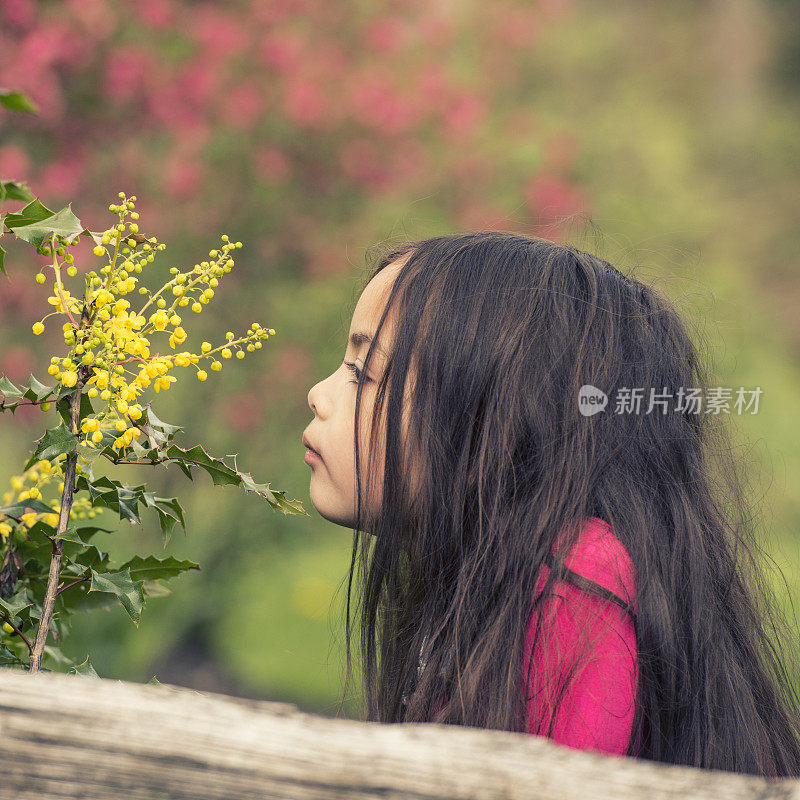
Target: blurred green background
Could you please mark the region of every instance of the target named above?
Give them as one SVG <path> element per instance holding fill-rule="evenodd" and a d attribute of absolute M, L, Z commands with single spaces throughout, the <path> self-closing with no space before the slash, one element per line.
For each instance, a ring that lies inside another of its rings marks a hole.
<path fill-rule="evenodd" d="M 203 315 L 186 315 L 190 341 L 219 341 L 226 330 L 243 331 L 253 320 L 278 331 L 261 349 L 198 385 L 188 377 L 153 399 L 159 417 L 184 426 L 181 445 L 202 442 L 216 457 L 236 453 L 239 467 L 302 502 L 312 517 L 276 514 L 258 497 L 171 470 L 117 473 L 184 502 L 189 535 L 176 531 L 166 553 L 198 561 L 202 567 L 170 582 L 171 596 L 148 601 L 138 630 L 121 607 L 78 616 L 64 651 L 81 661 L 87 654 L 102 677 L 170 683 L 251 697 L 284 700 L 322 714 L 335 714 L 344 676 L 344 607 L 353 534 L 322 519 L 311 505 L 300 435 L 312 419 L 306 392 L 340 364 L 352 310 L 376 245 L 402 237 L 419 238 L 459 230 L 495 228 L 539 235 L 590 250 L 667 292 L 708 347 L 719 386 L 762 388 L 758 413 L 732 418 L 740 460 L 753 489 L 782 607 L 800 598 L 800 434 L 793 411 L 800 396 L 798 286 L 800 156 L 800 3 L 759 0 L 602 4 L 573 0 L 424 3 L 392 0 L 197 3 L 176 0 L 19 2 L 0 7 L 0 72 L 4 86 L 26 92 L 41 109 L 37 116 L 0 111 L 0 178 L 25 181 L 50 209 L 69 203 L 86 227 L 99 231 L 116 221 L 106 208 L 121 190 L 137 196 L 140 231 L 168 244 L 145 284 L 158 288 L 172 266 L 191 267 L 227 234 L 245 244 Z M 48 288 L 33 282 L 40 256 L 6 236 L 8 279 L 0 277 L 0 373 L 21 382 L 32 372 L 43 379 L 50 355 L 64 349 L 57 326 L 34 338 L 30 325 L 43 315 Z M 24 409 L 0 417 L 0 486 L 20 469 L 46 422 Z M 117 564 L 137 553 L 164 553 L 156 519 L 139 531 L 111 521 L 119 532 L 106 541 Z M 356 716 L 357 674 L 345 712 Z M 79 269 L 98 266 L 87 247 Z"/>

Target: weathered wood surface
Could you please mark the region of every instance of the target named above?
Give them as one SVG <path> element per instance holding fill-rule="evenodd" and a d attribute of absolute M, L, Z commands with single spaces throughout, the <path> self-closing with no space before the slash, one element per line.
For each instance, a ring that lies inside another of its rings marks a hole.
<path fill-rule="evenodd" d="M 678 798 L 712 800 L 800 798 L 800 780 L 767 781 L 760 778 L 674 766 L 573 750 L 539 737 L 465 727 L 427 724 L 380 724 L 322 717 L 301 712 L 294 705 L 246 700 L 170 686 L 150 686 L 90 677 L 0 669 L 0 799 L 152 800 L 177 797 L 198 800 L 372 798 L 456 798 L 556 800 L 610 800 Z"/>

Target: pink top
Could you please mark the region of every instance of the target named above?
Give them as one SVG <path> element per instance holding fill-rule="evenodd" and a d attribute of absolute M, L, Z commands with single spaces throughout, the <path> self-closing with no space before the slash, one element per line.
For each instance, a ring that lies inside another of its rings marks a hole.
<path fill-rule="evenodd" d="M 558 697 L 565 678 L 580 655 L 582 663 L 572 677 L 558 712 L 551 736 L 551 740 L 570 747 L 623 755 L 626 750 L 634 716 L 637 675 L 636 641 L 632 619 L 620 606 L 560 579 L 554 584 L 552 597 L 531 615 L 527 631 L 522 680 L 526 678 L 537 614 L 544 613 L 534 657 L 534 666 L 529 683 L 527 715 L 529 733 L 547 735 L 553 700 Z M 566 558 L 566 567 L 603 586 L 630 604 L 635 612 L 635 580 L 633 566 L 628 553 L 609 525 L 597 517 L 587 519 L 576 544 Z M 549 568 L 544 565 L 535 590 L 537 597 L 549 573 Z"/>

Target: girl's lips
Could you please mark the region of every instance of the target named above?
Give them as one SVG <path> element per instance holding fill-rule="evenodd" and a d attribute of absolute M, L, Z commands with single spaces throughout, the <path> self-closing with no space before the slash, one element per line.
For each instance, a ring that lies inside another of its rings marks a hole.
<path fill-rule="evenodd" d="M 322 457 L 318 452 L 314 450 L 309 441 L 304 433 L 302 437 L 302 442 L 305 447 L 308 448 L 305 461 L 308 463 L 317 463 L 317 460 L 322 462 Z M 312 460 L 309 460 L 308 455 L 309 453 L 312 454 Z"/>
<path fill-rule="evenodd" d="M 315 464 L 322 463 L 322 459 L 320 455 L 311 448 L 307 449 L 305 454 L 304 459 L 307 464 Z"/>

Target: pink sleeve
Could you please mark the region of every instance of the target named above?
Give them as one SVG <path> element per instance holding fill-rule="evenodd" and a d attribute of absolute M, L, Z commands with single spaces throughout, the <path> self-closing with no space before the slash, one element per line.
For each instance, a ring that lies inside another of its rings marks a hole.
<path fill-rule="evenodd" d="M 550 736 L 554 741 L 574 748 L 596 750 L 622 755 L 626 752 L 635 708 L 636 670 L 636 645 L 633 624 L 625 611 L 613 603 L 560 580 L 554 587 L 554 594 L 546 603 L 543 610 L 532 615 L 528 631 L 525 664 L 526 673 L 537 613 L 544 615 L 534 657 L 534 664 L 528 691 L 528 732 L 547 736 L 553 705 L 570 678 Z"/>

